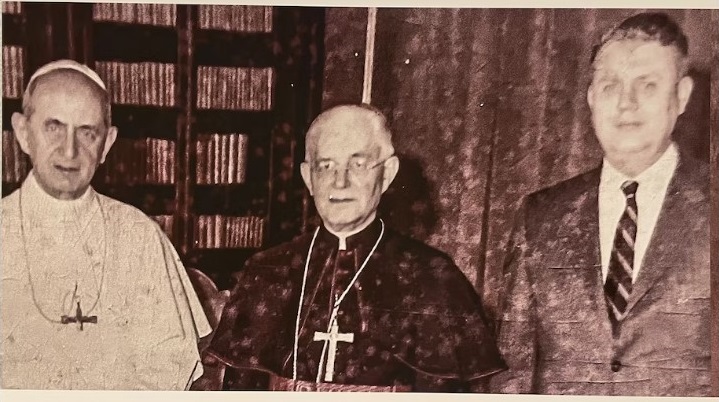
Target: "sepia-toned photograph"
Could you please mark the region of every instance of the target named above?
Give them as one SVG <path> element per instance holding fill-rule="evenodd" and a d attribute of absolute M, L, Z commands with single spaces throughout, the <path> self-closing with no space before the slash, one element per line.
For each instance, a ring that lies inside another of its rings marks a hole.
<path fill-rule="evenodd" d="M 719 9 L 319 7 L 225 4 L 2 2 L 2 183 L 0 253 L 0 388 L 8 390 L 111 390 L 202 391 L 395 392 L 620 396 L 719 396 L 717 265 L 717 142 L 719 90 Z"/>

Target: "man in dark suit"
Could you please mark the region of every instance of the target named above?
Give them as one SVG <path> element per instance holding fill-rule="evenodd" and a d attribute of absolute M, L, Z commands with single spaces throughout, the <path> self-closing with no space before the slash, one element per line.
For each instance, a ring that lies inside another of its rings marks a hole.
<path fill-rule="evenodd" d="M 603 164 L 594 170 L 527 196 L 519 213 L 506 266 L 507 294 L 500 325 L 499 346 L 510 370 L 493 378 L 494 392 L 559 394 L 708 396 L 710 389 L 710 328 L 709 167 L 678 150 L 672 139 L 676 119 L 684 110 L 694 85 L 687 75 L 687 39 L 677 25 L 664 14 L 646 13 L 631 17 L 603 36 L 592 55 L 593 78 L 587 93 L 594 130 L 605 155 Z"/>

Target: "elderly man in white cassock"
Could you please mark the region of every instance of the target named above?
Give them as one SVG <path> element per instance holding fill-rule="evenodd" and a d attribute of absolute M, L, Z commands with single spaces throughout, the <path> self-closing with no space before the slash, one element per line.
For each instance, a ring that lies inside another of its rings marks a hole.
<path fill-rule="evenodd" d="M 1 388 L 62 389 L 135 389 L 182 390 L 203 373 L 196 343 L 211 330 L 177 253 L 159 226 L 137 209 L 97 193 L 89 183 L 116 139 L 117 129 L 110 125 L 110 108 L 108 92 L 100 77 L 88 67 L 69 60 L 61 60 L 42 66 L 31 78 L 23 98 L 23 112 L 12 115 L 12 126 L 22 150 L 29 155 L 34 168 L 19 189 L 2 200 L 2 318 L 0 355 L 2 367 Z"/>

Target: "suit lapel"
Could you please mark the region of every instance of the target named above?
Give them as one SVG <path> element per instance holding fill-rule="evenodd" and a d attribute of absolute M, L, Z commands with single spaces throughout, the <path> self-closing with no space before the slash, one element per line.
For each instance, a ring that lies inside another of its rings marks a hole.
<path fill-rule="evenodd" d="M 668 187 L 655 229 L 650 239 L 638 276 L 631 292 L 627 309 L 627 314 L 647 292 L 670 270 L 683 264 L 683 243 L 676 240 L 687 238 L 690 234 L 690 226 L 685 224 L 684 212 L 694 210 L 694 205 L 697 201 L 697 197 L 689 197 L 692 165 L 684 158 L 680 158 L 676 171 Z"/>
<path fill-rule="evenodd" d="M 594 305 L 598 307 L 596 311 L 597 319 L 601 326 L 606 336 L 611 336 L 611 325 L 608 316 L 605 294 L 604 293 L 601 260 L 599 222 L 599 208 L 598 191 L 600 180 L 601 168 L 594 170 L 585 192 L 586 196 L 581 203 L 578 204 L 578 209 L 576 213 L 580 216 L 581 224 L 584 229 L 582 242 L 585 246 L 587 264 L 592 266 L 592 273 L 591 282 L 586 285 L 590 287 L 594 300 Z"/>
<path fill-rule="evenodd" d="M 592 320 L 605 332 L 607 337 L 611 337 L 611 328 L 607 313 L 603 287 L 600 250 L 598 215 L 598 191 L 601 169 L 597 168 L 585 174 L 582 181 L 570 191 L 566 195 L 565 201 L 557 204 L 564 204 L 569 206 L 561 216 L 557 217 L 557 222 L 561 222 L 558 231 L 558 235 L 562 249 L 566 250 L 563 266 L 567 271 L 582 272 L 581 278 L 584 295 L 592 299 L 591 304 L 594 308 Z"/>

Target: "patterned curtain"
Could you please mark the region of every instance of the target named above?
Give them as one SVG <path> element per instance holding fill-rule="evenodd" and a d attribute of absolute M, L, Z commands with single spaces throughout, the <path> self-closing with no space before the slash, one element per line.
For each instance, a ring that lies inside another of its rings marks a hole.
<path fill-rule="evenodd" d="M 585 91 L 590 80 L 589 52 L 603 31 L 640 10 L 618 9 L 596 10 L 564 9 L 380 9 L 378 14 L 376 52 L 374 67 L 373 103 L 386 113 L 393 129 L 395 146 L 401 161 L 400 173 L 380 206 L 382 215 L 396 228 L 449 254 L 477 288 L 492 315 L 502 294 L 501 273 L 506 244 L 520 200 L 524 195 L 596 167 L 602 157 L 590 123 Z M 710 98 L 711 83 L 717 81 L 716 34 L 717 10 L 666 10 L 684 29 L 689 38 L 692 74 L 697 83 L 687 111 L 680 119 L 675 137 L 680 146 L 701 159 L 709 160 Z M 360 99 L 367 9 L 330 9 L 326 12 L 324 107 Z"/>

